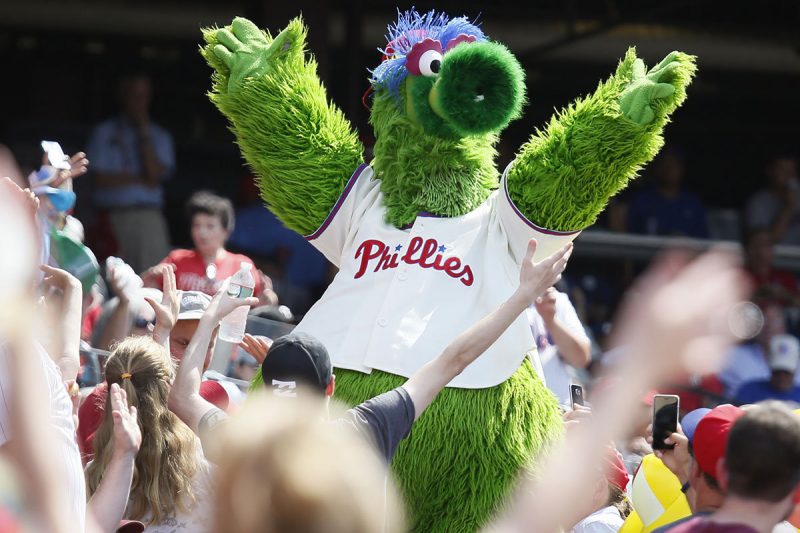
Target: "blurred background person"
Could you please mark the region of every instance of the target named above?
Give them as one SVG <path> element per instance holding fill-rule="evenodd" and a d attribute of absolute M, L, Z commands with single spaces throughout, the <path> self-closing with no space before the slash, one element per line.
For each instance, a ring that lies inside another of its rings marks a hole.
<path fill-rule="evenodd" d="M 699 238 L 708 238 L 708 232 L 705 207 L 698 196 L 684 188 L 683 184 L 685 173 L 685 155 L 675 147 L 665 147 L 650 167 L 654 178 L 653 185 L 634 196 L 629 205 L 627 228 L 630 232 L 650 235 L 669 236 L 681 236 Z"/>
<path fill-rule="evenodd" d="M 774 153 L 766 165 L 765 172 L 768 181 L 767 186 L 758 191 L 748 200 L 745 213 L 746 219 L 746 225 L 749 230 L 762 229 L 770 232 L 774 243 L 800 245 L 800 205 L 797 198 L 800 193 L 800 183 L 798 179 L 797 156 L 789 151 Z"/>
<path fill-rule="evenodd" d="M 767 400 L 777 400 L 789 402 L 796 406 L 800 404 L 800 387 L 795 378 L 800 362 L 800 343 L 797 338 L 791 335 L 777 335 L 771 339 L 767 359 L 770 372 L 768 379 L 760 379 L 748 381 L 742 384 L 736 396 L 736 401 L 741 404 L 752 404 Z"/>
<path fill-rule="evenodd" d="M 151 120 L 149 112 L 152 95 L 152 85 L 149 77 L 141 72 L 123 77 L 119 84 L 118 93 L 121 109 L 120 114 L 97 125 L 92 132 L 87 148 L 91 158 L 94 182 L 94 204 L 110 221 L 120 256 L 138 273 L 155 264 L 166 255 L 169 247 L 169 235 L 162 209 L 164 202 L 162 182 L 174 173 L 176 164 L 172 137 L 169 132 Z"/>

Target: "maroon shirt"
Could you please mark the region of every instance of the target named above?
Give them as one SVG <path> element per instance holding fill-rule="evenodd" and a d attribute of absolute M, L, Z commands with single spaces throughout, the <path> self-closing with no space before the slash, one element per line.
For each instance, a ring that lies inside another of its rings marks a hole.
<path fill-rule="evenodd" d="M 759 533 L 756 529 L 744 524 L 722 523 L 715 522 L 702 517 L 698 517 L 687 521 L 667 530 L 670 533 Z"/>

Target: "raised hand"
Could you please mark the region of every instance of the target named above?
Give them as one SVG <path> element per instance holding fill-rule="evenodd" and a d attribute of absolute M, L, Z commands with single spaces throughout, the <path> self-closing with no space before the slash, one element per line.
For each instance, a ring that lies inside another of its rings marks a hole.
<path fill-rule="evenodd" d="M 533 259 L 537 246 L 536 239 L 531 239 L 528 244 L 527 252 L 521 266 L 520 275 L 520 285 L 517 291 L 523 298 L 532 303 L 550 287 L 561 279 L 561 274 L 565 269 L 573 247 L 571 241 L 559 250 L 536 264 Z"/>
<path fill-rule="evenodd" d="M 224 281 L 203 315 L 211 317 L 217 323 L 237 308 L 245 305 L 250 306 L 255 306 L 259 304 L 259 300 L 255 297 L 241 298 L 235 298 L 228 295 L 227 290 L 229 284 L 229 280 Z"/>
<path fill-rule="evenodd" d="M 136 407 L 132 406 L 128 407 L 126 391 L 116 383 L 111 385 L 109 392 L 112 410 L 113 427 L 114 435 L 114 454 L 127 455 L 136 455 L 142 443 L 142 436 L 141 429 L 138 424 L 137 413 Z"/>
<path fill-rule="evenodd" d="M 558 291 L 554 288 L 550 287 L 539 297 L 535 301 L 535 306 L 538 313 L 546 324 L 551 324 L 554 320 L 556 309 L 556 303 Z"/>
<path fill-rule="evenodd" d="M 674 109 L 673 101 L 677 100 L 677 94 L 680 88 L 681 94 L 688 83 L 694 68 L 692 57 L 680 52 L 672 52 L 657 65 L 648 71 L 642 59 L 636 59 L 632 66 L 631 81 L 621 94 L 619 102 L 621 112 L 628 118 L 641 125 L 649 124 L 655 120 L 659 106 L 673 107 L 666 112 Z"/>
<path fill-rule="evenodd" d="M 149 297 L 145 297 L 145 301 L 152 307 L 155 312 L 156 318 L 156 324 L 153 333 L 153 339 L 163 345 L 167 345 L 169 335 L 177 322 L 180 307 L 180 303 L 176 286 L 176 280 L 173 268 L 162 268 L 162 299 L 160 303 Z"/>
<path fill-rule="evenodd" d="M 255 358 L 258 364 L 262 364 L 266 358 L 273 341 L 267 337 L 261 336 L 255 336 L 246 333 L 243 341 L 238 345 L 242 348 L 249 354 Z"/>
<path fill-rule="evenodd" d="M 303 41 L 305 35 L 297 31 L 297 24 L 291 24 L 273 39 L 246 18 L 236 17 L 229 26 L 221 29 L 204 30 L 204 38 L 207 43 L 203 50 L 203 54 L 211 66 L 228 78 L 227 91 L 230 93 L 240 91 L 247 78 L 259 77 L 267 73 L 279 57 Z"/>
<path fill-rule="evenodd" d="M 45 274 L 42 284 L 46 294 L 51 290 L 56 290 L 64 293 L 71 290 L 81 291 L 81 282 L 68 272 L 64 270 L 43 264 L 39 267 Z"/>

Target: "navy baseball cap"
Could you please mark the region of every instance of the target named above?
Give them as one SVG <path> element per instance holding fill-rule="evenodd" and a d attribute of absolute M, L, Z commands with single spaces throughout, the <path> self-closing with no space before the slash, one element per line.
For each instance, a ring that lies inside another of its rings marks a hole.
<path fill-rule="evenodd" d="M 708 408 L 698 408 L 684 415 L 681 421 L 681 427 L 688 440 L 692 443 L 696 427 L 704 416 L 712 410 Z"/>
<path fill-rule="evenodd" d="M 324 345 L 314 337 L 304 332 L 292 332 L 291 334 L 277 338 L 270 347 L 269 352 L 261 367 L 261 372 L 264 384 L 267 388 L 272 390 L 274 395 L 291 397 L 296 395 L 297 385 L 309 387 L 324 394 L 332 378 L 332 366 L 328 352 Z"/>

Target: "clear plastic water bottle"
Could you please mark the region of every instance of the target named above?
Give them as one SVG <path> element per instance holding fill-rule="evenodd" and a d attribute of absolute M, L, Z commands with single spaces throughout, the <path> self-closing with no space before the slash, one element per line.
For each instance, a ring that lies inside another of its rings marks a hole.
<path fill-rule="evenodd" d="M 248 306 L 240 306 L 224 318 L 221 322 L 218 336 L 222 340 L 228 342 L 237 344 L 243 340 L 245 330 L 248 311 Z M 232 276 L 227 291 L 229 296 L 237 298 L 248 298 L 254 294 L 255 281 L 252 271 L 252 264 L 243 261 L 240 266 L 240 270 Z"/>
<path fill-rule="evenodd" d="M 106 270 L 108 277 L 115 273 L 120 277 L 121 288 L 129 300 L 133 299 L 143 286 L 143 281 L 125 261 L 116 257 L 111 256 L 106 259 Z"/>

